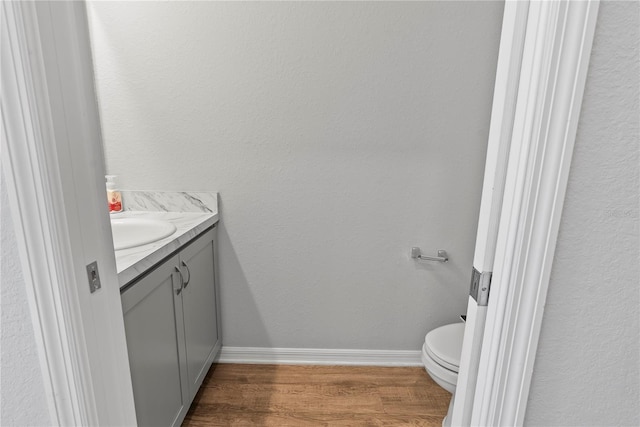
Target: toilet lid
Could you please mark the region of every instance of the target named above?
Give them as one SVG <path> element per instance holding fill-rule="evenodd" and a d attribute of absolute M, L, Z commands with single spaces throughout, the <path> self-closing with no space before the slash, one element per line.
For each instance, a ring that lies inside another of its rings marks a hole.
<path fill-rule="evenodd" d="M 460 364 L 460 359 L 462 347 L 465 323 L 456 323 L 437 328 L 429 332 L 425 338 L 425 344 L 430 353 L 436 360 L 441 365 L 457 372 Z"/>

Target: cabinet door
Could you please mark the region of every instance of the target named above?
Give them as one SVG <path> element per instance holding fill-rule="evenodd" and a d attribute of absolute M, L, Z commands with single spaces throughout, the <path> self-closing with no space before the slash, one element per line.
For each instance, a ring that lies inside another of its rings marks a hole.
<path fill-rule="evenodd" d="M 174 256 L 124 292 L 121 296 L 122 300 L 128 350 L 133 386 L 137 419 L 139 426 L 169 426 L 181 421 L 186 413 L 190 400 L 187 392 L 186 375 L 184 351 L 184 330 L 182 326 L 182 299 L 177 293 L 181 285 L 179 276 L 175 269 L 178 264 L 178 257 Z"/>
<path fill-rule="evenodd" d="M 220 347 L 217 323 L 216 306 L 216 291 L 214 269 L 214 246 L 215 228 L 203 235 L 192 244 L 181 251 L 180 256 L 181 267 L 185 280 L 185 287 L 182 293 L 183 303 L 184 327 L 186 347 L 187 371 L 191 398 L 195 395 L 215 356 Z"/>

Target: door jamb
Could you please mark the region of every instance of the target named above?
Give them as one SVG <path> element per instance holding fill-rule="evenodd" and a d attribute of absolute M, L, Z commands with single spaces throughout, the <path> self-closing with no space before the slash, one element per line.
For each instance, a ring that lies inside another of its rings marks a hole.
<path fill-rule="evenodd" d="M 2 2 L 1 66 L 2 92 L 2 176 L 7 182 L 7 189 L 30 311 L 51 421 L 54 425 L 135 425 L 135 412 L 115 263 L 110 237 L 108 213 L 99 206 L 100 185 L 104 171 L 92 76 L 88 74 L 91 64 L 83 34 L 88 34 L 84 2 Z M 98 261 L 102 288 L 90 294 L 85 266 L 92 261 Z"/>
<path fill-rule="evenodd" d="M 27 26 L 24 22 L 36 22 L 33 4 L 17 2 L 2 2 L 2 9 L 2 127 L 2 167 L 14 220 L 16 236 L 35 335 L 51 419 L 59 425 L 87 425 L 96 420 L 95 402 L 91 387 L 85 382 L 89 368 L 82 355 L 86 354 L 83 326 L 76 321 L 79 317 L 77 296 L 71 290 L 77 287 L 75 274 L 69 262 L 72 255 L 70 237 L 66 226 L 65 209 L 55 209 L 54 200 L 62 200 L 61 178 L 58 173 L 56 149 L 45 143 L 54 134 L 47 115 L 46 89 L 36 83 L 42 83 L 42 64 L 38 62 L 41 54 L 37 50 L 30 56 L 26 40 L 37 40 L 39 36 L 28 32 L 38 29 L 34 26 Z"/>
<path fill-rule="evenodd" d="M 509 157 L 493 267 L 491 290 L 481 348 L 476 387 L 471 412 L 471 425 L 513 426 L 523 424 L 561 216 L 596 24 L 599 0 L 581 2 L 529 2 L 529 8 Z"/>
<path fill-rule="evenodd" d="M 529 5 L 527 1 L 505 2 L 493 99 L 480 209 L 473 263 L 474 270 L 484 276 L 490 278 L 493 267 L 498 230 L 503 199 L 509 152 L 514 120 Z M 481 346 L 486 317 L 487 307 L 480 304 L 470 295 L 468 301 L 466 313 L 467 317 L 463 342 L 456 390 L 447 422 L 453 425 L 469 425 L 478 372 Z"/>

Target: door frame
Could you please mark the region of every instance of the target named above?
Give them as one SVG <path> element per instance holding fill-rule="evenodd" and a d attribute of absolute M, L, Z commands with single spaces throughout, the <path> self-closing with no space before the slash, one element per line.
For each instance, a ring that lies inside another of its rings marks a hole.
<path fill-rule="evenodd" d="M 483 191 L 479 227 L 474 265 L 492 272 L 489 301 L 486 307 L 481 307 L 470 297 L 468 310 L 477 314 L 479 326 L 472 324 L 466 326 L 458 383 L 453 404 L 452 425 L 510 426 L 523 424 L 559 227 L 598 13 L 599 0 L 579 2 L 555 1 L 506 2 L 502 33 L 512 34 L 510 38 L 501 40 L 495 95 L 491 128 L 485 177 L 497 178 L 484 183 Z M 513 82 L 517 82 L 517 90 L 504 97 Z M 497 210 L 488 207 L 498 199 L 502 200 Z M 506 158 L 506 175 L 500 175 L 501 170 Z M 514 54 L 513 46 L 522 47 Z M 497 230 L 491 227 L 497 221 Z"/>
<path fill-rule="evenodd" d="M 482 191 L 472 273 L 479 284 L 491 280 L 502 207 L 507 169 L 517 102 L 529 6 L 527 1 L 505 2 L 498 58 Z M 469 425 L 479 370 L 479 363 L 485 326 L 487 309 L 486 300 L 481 303 L 475 301 L 481 299 L 470 290 L 467 307 L 465 328 L 456 390 L 446 424 L 455 425 Z"/>
<path fill-rule="evenodd" d="M 2 169 L 6 177 L 29 300 L 52 419 L 59 424 L 135 424 L 132 395 L 123 327 L 117 319 L 104 326 L 87 314 L 87 309 L 116 314 L 121 311 L 119 294 L 105 292 L 98 299 L 81 293 L 85 286 L 77 266 L 86 264 L 76 250 L 88 244 L 69 227 L 69 218 L 74 218 L 87 202 L 80 199 L 65 200 L 63 204 L 55 203 L 64 194 L 74 194 L 76 188 L 64 178 L 66 162 L 58 155 L 71 147 L 53 131 L 54 112 L 51 106 L 62 96 L 69 102 L 87 102 L 90 95 L 75 86 L 64 87 L 65 93 L 48 90 L 43 52 L 76 63 L 87 62 L 86 52 L 76 47 L 87 34 L 85 3 L 75 2 L 58 10 L 59 17 L 73 24 L 66 35 L 75 42 L 66 47 L 63 43 L 43 45 L 38 32 L 42 27 L 32 2 L 3 2 L 3 46 L 11 46 L 13 73 L 6 74 L 3 48 L 3 144 Z M 561 213 L 599 2 L 537 2 L 506 2 L 505 23 L 517 19 L 511 3 L 528 6 L 528 14 L 517 95 L 504 96 L 502 113 L 494 105 L 492 121 L 501 120 L 505 111 L 515 106 L 512 135 L 519 141 L 511 146 L 506 167 L 506 180 L 497 229 L 493 281 L 480 353 L 478 375 L 467 379 L 476 381 L 475 399 L 466 399 L 473 425 L 521 425 L 523 421 Z M 104 173 L 100 139 L 88 139 L 84 160 L 98 167 L 73 170 L 75 181 L 100 182 Z M 109 378 L 111 372 L 94 370 L 95 356 L 105 348 L 93 335 L 102 327 L 110 346 L 108 365 L 128 375 L 120 375 L 118 383 Z M 93 215 L 87 225 L 102 230 L 102 244 L 109 245 L 109 220 L 107 215 Z M 103 255 L 100 275 L 113 283 L 116 263 Z M 505 163 L 488 161 L 484 175 L 495 174 Z M 5 77 L 11 74 L 16 91 L 9 98 Z M 501 71 L 509 62 L 498 62 L 496 88 L 503 83 Z M 67 121 L 65 125 L 71 132 L 84 125 Z M 102 414 L 123 412 L 107 422 Z M 481 218 L 482 230 L 490 234 L 488 222 Z M 513 65 L 506 74 L 515 73 Z M 508 40 L 515 47 L 518 40 Z"/>
<path fill-rule="evenodd" d="M 3 216 L 8 209 L 12 214 L 27 296 L 51 422 L 55 425 L 136 425 L 136 420 L 119 289 L 104 184 L 104 163 L 88 36 L 88 24 L 84 2 L 1 2 L 2 176 L 6 181 L 10 206 L 3 208 Z M 86 265 L 96 261 L 101 288 L 91 293 Z"/>

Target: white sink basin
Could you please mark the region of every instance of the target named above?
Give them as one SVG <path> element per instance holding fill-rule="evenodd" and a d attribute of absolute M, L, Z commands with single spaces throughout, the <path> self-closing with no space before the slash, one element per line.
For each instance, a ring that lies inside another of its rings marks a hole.
<path fill-rule="evenodd" d="M 111 219 L 112 232 L 115 250 L 125 249 L 139 246 L 151 243 L 172 235 L 176 230 L 176 226 L 169 222 L 160 220 L 136 218 L 118 218 L 116 219 Z"/>

